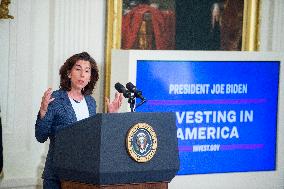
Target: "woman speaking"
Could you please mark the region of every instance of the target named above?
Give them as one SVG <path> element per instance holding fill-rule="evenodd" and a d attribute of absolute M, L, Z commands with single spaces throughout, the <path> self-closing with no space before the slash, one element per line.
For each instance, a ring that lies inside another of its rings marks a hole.
<path fill-rule="evenodd" d="M 40 108 L 35 125 L 35 136 L 38 141 L 42 143 L 46 141 L 49 137 L 50 141 L 49 148 L 42 177 L 43 179 L 43 189 L 61 189 L 60 182 L 53 165 L 55 134 L 61 129 L 68 126 L 77 121 L 96 115 L 96 102 L 91 95 L 94 88 L 99 78 L 97 65 L 94 59 L 86 52 L 81 52 L 83 53 L 76 54 L 67 59 L 60 69 L 59 73 L 60 75 L 60 89 L 53 92 L 51 88 L 47 89 L 43 95 Z M 107 97 L 106 100 L 108 112 L 117 112 L 121 105 L 122 101 L 122 94 L 116 92 L 115 98 L 111 103 Z"/>

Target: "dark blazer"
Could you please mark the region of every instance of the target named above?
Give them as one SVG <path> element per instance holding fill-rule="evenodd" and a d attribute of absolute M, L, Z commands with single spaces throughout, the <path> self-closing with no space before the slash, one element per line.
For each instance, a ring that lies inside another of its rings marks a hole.
<path fill-rule="evenodd" d="M 50 141 L 49 148 L 45 164 L 43 175 L 43 179 L 53 179 L 57 180 L 59 179 L 56 174 L 53 167 L 54 143 L 54 137 L 57 132 L 61 129 L 69 126 L 73 123 L 77 121 L 76 116 L 68 96 L 67 91 L 61 90 L 57 90 L 52 93 L 52 98 L 56 98 L 49 104 L 47 112 L 44 118 L 40 119 L 39 114 L 38 115 L 35 126 L 35 136 L 38 141 L 42 143 L 46 141 L 49 137 Z M 88 94 L 85 98 L 88 108 L 90 116 L 94 116 L 96 113 L 96 103 L 93 97 Z"/>

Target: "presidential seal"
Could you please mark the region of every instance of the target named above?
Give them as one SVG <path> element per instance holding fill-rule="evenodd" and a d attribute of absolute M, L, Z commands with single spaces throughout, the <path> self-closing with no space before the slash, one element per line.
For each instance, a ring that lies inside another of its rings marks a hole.
<path fill-rule="evenodd" d="M 138 123 L 133 126 L 133 127 L 129 129 L 126 139 L 126 147 L 129 154 L 131 158 L 138 162 L 146 162 L 152 159 L 156 152 L 157 148 L 157 139 L 156 134 L 152 127 L 146 123 Z"/>

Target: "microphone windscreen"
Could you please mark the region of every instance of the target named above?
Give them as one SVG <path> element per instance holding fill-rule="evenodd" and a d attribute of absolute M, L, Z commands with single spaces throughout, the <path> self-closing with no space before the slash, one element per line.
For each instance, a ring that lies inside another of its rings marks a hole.
<path fill-rule="evenodd" d="M 126 85 L 126 87 L 129 91 L 134 92 L 136 87 L 130 82 L 129 81 Z"/>
<path fill-rule="evenodd" d="M 123 93 L 125 91 L 125 87 L 121 84 L 118 82 L 115 84 L 115 88 L 119 93 Z"/>

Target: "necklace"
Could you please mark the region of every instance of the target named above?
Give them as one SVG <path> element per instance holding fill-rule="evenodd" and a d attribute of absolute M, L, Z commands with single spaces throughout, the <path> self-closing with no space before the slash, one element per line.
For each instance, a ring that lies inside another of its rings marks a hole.
<path fill-rule="evenodd" d="M 82 101 L 78 101 L 72 98 L 73 101 L 77 103 L 80 103 Z"/>
<path fill-rule="evenodd" d="M 80 103 L 83 99 L 84 98 L 82 94 L 76 97 L 71 94 L 71 92 L 68 92 L 68 96 L 76 102 L 76 103 Z"/>

